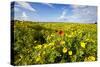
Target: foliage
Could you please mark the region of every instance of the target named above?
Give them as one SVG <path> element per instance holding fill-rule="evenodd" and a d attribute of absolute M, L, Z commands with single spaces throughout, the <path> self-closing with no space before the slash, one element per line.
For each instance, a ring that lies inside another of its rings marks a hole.
<path fill-rule="evenodd" d="M 36 64 L 40 64 L 57 63 L 74 62 L 91 61 L 96 61 L 97 59 L 97 35 L 96 24 L 85 24 L 63 23 L 46 23 L 32 22 L 28 22 L 16 21 L 14 24 L 14 39 L 13 48 L 12 46 L 14 53 L 14 60 L 13 64 L 15 65 L 19 65 Z"/>

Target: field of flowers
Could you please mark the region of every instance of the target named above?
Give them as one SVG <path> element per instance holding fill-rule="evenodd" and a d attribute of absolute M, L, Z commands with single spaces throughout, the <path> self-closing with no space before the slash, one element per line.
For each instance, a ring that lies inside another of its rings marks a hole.
<path fill-rule="evenodd" d="M 97 59 L 97 26 L 96 24 L 90 24 L 66 23 L 54 23 L 50 22 L 46 23 L 40 22 L 29 22 L 23 21 L 25 22 L 20 21 L 16 21 L 15 23 L 14 21 L 14 26 L 12 23 L 12 29 L 15 29 L 10 33 L 14 33 L 14 42 L 12 42 L 12 46 L 11 47 L 13 51 L 13 55 L 12 62 L 13 65 L 25 65 L 40 64 L 44 64 L 59 63 L 76 62 L 94 61 L 98 60 Z"/>

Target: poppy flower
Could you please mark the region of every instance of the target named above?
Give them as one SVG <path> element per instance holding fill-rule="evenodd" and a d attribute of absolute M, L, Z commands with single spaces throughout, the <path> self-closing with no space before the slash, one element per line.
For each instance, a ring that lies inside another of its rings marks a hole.
<path fill-rule="evenodd" d="M 55 30 L 56 33 L 62 36 L 64 35 L 64 31 L 60 30 Z"/>
<path fill-rule="evenodd" d="M 57 33 L 62 36 L 64 35 L 64 31 L 61 30 Z"/>

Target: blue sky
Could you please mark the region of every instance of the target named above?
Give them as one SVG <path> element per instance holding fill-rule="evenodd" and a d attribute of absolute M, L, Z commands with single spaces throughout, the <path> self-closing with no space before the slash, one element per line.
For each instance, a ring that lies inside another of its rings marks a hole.
<path fill-rule="evenodd" d="M 16 1 L 14 5 L 14 8 L 11 8 L 15 10 L 12 10 L 12 13 L 14 13 L 14 19 L 17 20 L 22 20 L 35 21 L 54 22 L 72 22 L 87 23 L 93 23 L 97 21 L 97 7 L 95 6 L 79 5 L 63 4 L 59 4 L 43 3 L 29 2 L 17 1 Z"/>

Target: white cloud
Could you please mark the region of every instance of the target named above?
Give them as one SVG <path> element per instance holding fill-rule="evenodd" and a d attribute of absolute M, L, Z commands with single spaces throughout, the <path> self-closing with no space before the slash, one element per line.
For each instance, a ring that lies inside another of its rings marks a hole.
<path fill-rule="evenodd" d="M 35 11 L 33 12 L 37 11 L 33 8 L 32 7 L 28 2 L 18 1 L 17 3 L 22 7 L 31 11 Z"/>
<path fill-rule="evenodd" d="M 66 20 L 67 10 L 64 9 L 61 14 L 57 19 L 58 20 Z"/>
<path fill-rule="evenodd" d="M 77 18 L 77 20 L 75 21 L 80 22 L 84 22 L 93 23 L 97 21 L 97 8 L 93 6 L 79 6 L 81 7 L 77 7 L 73 8 L 73 15 L 71 15 Z M 73 19 L 72 17 L 71 19 Z"/>
<path fill-rule="evenodd" d="M 62 12 L 61 16 L 59 18 L 60 21 L 64 21 L 73 22 L 78 22 L 82 23 L 80 22 L 89 23 L 93 23 L 97 21 L 97 8 L 94 6 L 78 6 L 72 5 L 72 14 L 68 15 L 66 11 L 65 10 L 63 11 Z"/>
<path fill-rule="evenodd" d="M 61 19 L 65 18 L 66 12 L 65 10 L 64 10 L 59 18 L 60 19 Z"/>
<path fill-rule="evenodd" d="M 24 12 L 23 11 L 21 19 L 23 20 L 27 20 L 28 17 L 26 13 Z"/>
<path fill-rule="evenodd" d="M 54 8 L 52 4 L 48 3 L 40 3 L 46 5 L 52 8 Z"/>

